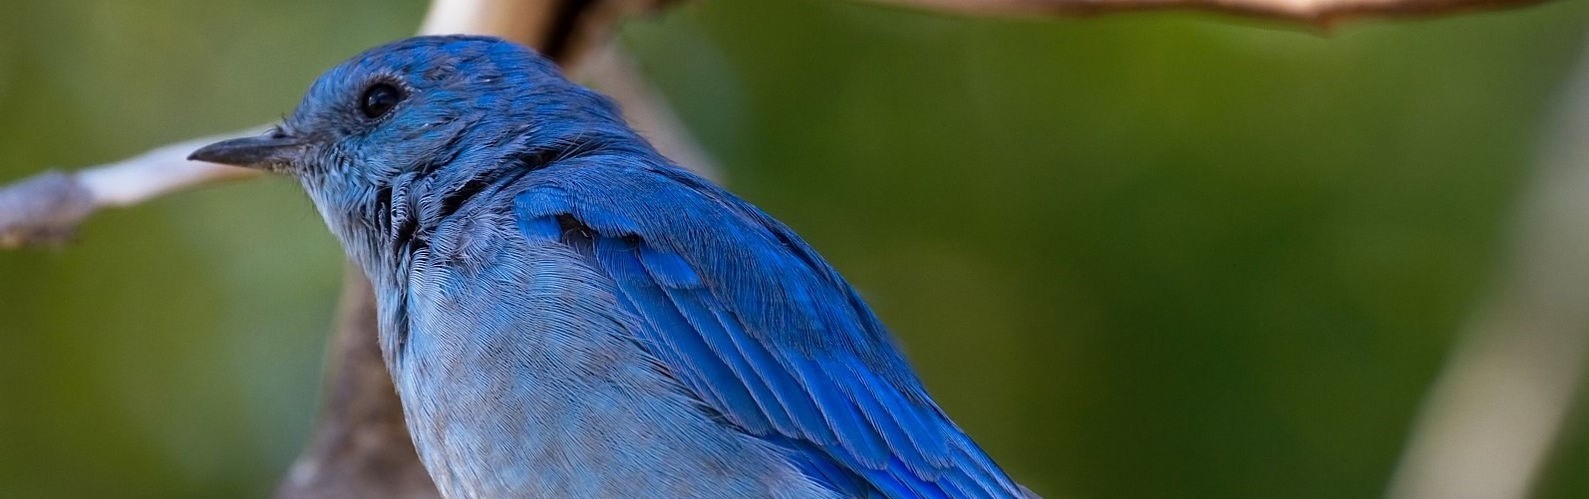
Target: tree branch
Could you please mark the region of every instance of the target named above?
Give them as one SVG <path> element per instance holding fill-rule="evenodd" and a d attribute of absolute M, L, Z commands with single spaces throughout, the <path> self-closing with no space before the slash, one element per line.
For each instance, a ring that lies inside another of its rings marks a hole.
<path fill-rule="evenodd" d="M 257 176 L 258 172 L 247 169 L 186 160 L 186 156 L 198 147 L 217 140 L 260 133 L 263 127 L 234 133 L 188 140 L 160 147 L 131 158 L 70 173 L 48 171 L 0 189 L 0 248 L 59 243 L 69 238 L 84 219 L 101 208 L 131 206 L 166 194 L 202 185 Z"/>

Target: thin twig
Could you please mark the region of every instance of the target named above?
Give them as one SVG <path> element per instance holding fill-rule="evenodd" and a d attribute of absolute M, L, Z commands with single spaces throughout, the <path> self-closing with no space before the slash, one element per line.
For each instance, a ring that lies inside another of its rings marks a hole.
<path fill-rule="evenodd" d="M 73 173 L 48 171 L 8 186 L 0 187 L 0 248 L 59 243 L 70 237 L 80 223 L 101 208 L 130 206 L 174 192 L 223 181 L 249 178 L 259 175 L 253 170 L 186 160 L 186 156 L 198 147 L 216 140 L 261 133 L 262 127 L 238 132 L 189 140 L 163 146 L 121 161 L 87 168 Z"/>

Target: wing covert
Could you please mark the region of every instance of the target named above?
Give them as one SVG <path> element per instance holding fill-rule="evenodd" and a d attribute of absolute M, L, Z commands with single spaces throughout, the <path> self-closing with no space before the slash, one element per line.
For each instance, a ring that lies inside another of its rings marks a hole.
<path fill-rule="evenodd" d="M 789 229 L 753 207 L 692 174 L 670 166 L 638 164 L 615 157 L 589 156 L 562 162 L 530 175 L 513 205 L 520 232 L 527 238 L 556 240 L 576 247 L 617 284 L 620 305 L 645 323 L 638 339 L 708 408 L 746 432 L 800 452 L 813 452 L 840 464 L 843 471 L 867 484 L 871 494 L 887 497 L 1023 497 L 1025 493 L 933 404 L 877 319 L 842 278 Z M 833 475 L 835 470 L 821 468 L 811 473 Z M 844 476 L 826 476 L 828 482 L 843 481 Z"/>

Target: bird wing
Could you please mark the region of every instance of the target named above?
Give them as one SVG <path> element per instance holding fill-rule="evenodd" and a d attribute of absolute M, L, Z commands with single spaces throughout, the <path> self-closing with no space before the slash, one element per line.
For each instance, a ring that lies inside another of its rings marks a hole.
<path fill-rule="evenodd" d="M 638 340 L 712 412 L 746 432 L 794 450 L 807 474 L 836 488 L 889 497 L 1021 497 L 1026 494 L 932 402 L 876 317 L 842 278 L 786 226 L 709 182 L 677 168 L 616 157 L 587 156 L 558 162 L 532 174 L 512 205 L 519 230 L 526 238 L 557 241 L 574 246 L 617 284 L 619 306 L 644 321 Z"/>

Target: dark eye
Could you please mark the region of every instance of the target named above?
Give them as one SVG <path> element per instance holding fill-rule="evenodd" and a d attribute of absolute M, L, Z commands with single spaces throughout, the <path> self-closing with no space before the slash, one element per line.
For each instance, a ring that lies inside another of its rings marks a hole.
<path fill-rule="evenodd" d="M 391 84 L 382 82 L 373 84 L 366 89 L 361 99 L 360 109 L 364 115 L 370 118 L 377 118 L 386 114 L 404 98 L 403 91 Z"/>

